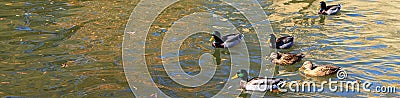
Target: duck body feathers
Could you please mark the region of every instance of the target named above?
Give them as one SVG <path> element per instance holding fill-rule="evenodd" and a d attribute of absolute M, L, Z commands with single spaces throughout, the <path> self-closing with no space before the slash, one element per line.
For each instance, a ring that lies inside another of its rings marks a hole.
<path fill-rule="evenodd" d="M 337 14 L 340 10 L 342 6 L 341 4 L 336 5 L 332 5 L 326 6 L 326 3 L 324 2 L 320 2 L 320 5 L 321 7 L 319 11 L 319 14 L 328 15 L 333 15 Z"/>
<path fill-rule="evenodd" d="M 301 59 L 305 57 L 305 55 L 300 53 L 301 54 L 285 53 L 278 53 L 272 52 L 270 56 L 271 62 L 278 65 L 292 65 L 300 61 L 301 61 Z"/>
<path fill-rule="evenodd" d="M 291 48 L 294 44 L 294 37 L 292 36 L 287 36 L 281 37 L 276 39 L 276 36 L 272 34 L 270 34 L 270 46 L 271 48 L 282 49 L 286 49 Z"/>
<path fill-rule="evenodd" d="M 281 85 L 278 83 L 283 82 L 283 79 L 273 78 L 256 77 L 254 78 L 253 78 L 246 82 L 241 81 L 241 88 L 247 91 L 261 91 L 261 92 L 270 90 L 274 90 L 279 89 L 277 88 Z"/>
<path fill-rule="evenodd" d="M 294 37 L 290 36 L 284 36 L 286 37 L 281 37 L 277 39 L 276 44 L 276 48 L 279 49 L 287 49 L 293 46 L 294 44 Z"/>
<path fill-rule="evenodd" d="M 310 76 L 323 76 L 330 75 L 335 73 L 341 69 L 342 68 L 337 66 L 331 65 L 315 65 L 310 62 L 311 61 L 307 61 L 303 64 L 302 68 L 305 68 L 305 70 L 303 71 L 305 75 Z"/>
<path fill-rule="evenodd" d="M 240 78 L 240 88 L 246 91 L 262 91 L 260 92 L 271 90 L 269 91 L 277 90 L 283 83 L 281 82 L 286 82 L 283 79 L 275 78 L 256 77 L 249 79 L 247 78 L 249 78 L 248 74 L 246 70 L 243 69 L 241 70 L 230 79 L 233 79 Z"/>
<path fill-rule="evenodd" d="M 237 34 L 230 34 L 220 37 L 220 33 L 216 31 L 214 31 L 218 33 L 217 34 L 213 34 L 213 35 L 216 40 L 213 43 L 212 41 L 212 46 L 216 48 L 230 48 L 237 45 L 243 40 L 244 36 L 244 35 L 239 33 Z"/>

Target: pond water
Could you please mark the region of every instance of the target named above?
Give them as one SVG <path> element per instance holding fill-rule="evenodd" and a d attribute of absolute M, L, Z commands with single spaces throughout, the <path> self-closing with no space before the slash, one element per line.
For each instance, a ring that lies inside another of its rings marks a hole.
<path fill-rule="evenodd" d="M 125 26 L 133 9 L 140 2 L 127 0 L 107 1 L 74 0 L 62 1 L 30 1 L 20 0 L 16 1 L 6 0 L 0 2 L 0 61 L 0 96 L 66 97 L 134 97 L 126 79 L 122 63 L 122 48 Z M 354 96 L 362 97 L 375 96 L 399 96 L 400 80 L 400 45 L 400 20 L 397 16 L 400 14 L 399 1 L 387 0 L 361 0 L 349 1 L 327 0 L 328 5 L 341 3 L 343 6 L 339 15 L 323 16 L 318 15 L 319 1 L 313 0 L 258 0 L 270 20 L 273 31 L 277 35 L 292 35 L 296 37 L 296 43 L 294 47 L 288 50 L 278 50 L 286 52 L 303 53 L 307 55 L 304 60 L 308 60 L 318 64 L 333 64 L 344 68 L 348 74 L 347 80 L 355 80 L 363 82 L 369 81 L 374 82 L 373 86 L 389 86 L 398 88 L 396 93 L 389 93 L 359 92 L 355 93 L 335 92 L 312 93 L 308 92 L 267 93 L 266 95 L 278 97 L 285 96 L 295 97 Z M 210 97 L 218 93 L 224 86 L 229 79 L 230 72 L 237 72 L 231 69 L 232 63 L 229 53 L 226 49 L 220 49 L 221 61 L 213 78 L 206 84 L 200 87 L 186 87 L 178 84 L 169 78 L 164 69 L 161 60 L 169 59 L 172 55 L 161 55 L 161 43 L 172 24 L 181 18 L 196 12 L 214 13 L 232 23 L 237 29 L 245 34 L 246 45 L 249 51 L 250 76 L 259 76 L 261 67 L 270 65 L 261 65 L 262 57 L 267 56 L 261 54 L 259 49 L 268 45 L 260 45 L 256 34 L 246 18 L 235 9 L 227 4 L 217 0 L 208 0 L 204 1 L 179 1 L 167 8 L 156 18 L 149 31 L 147 38 L 146 47 L 139 47 L 146 49 L 146 63 L 151 76 L 159 88 L 167 95 L 173 97 L 184 97 L 199 96 Z M 214 49 L 208 41 L 210 35 L 205 33 L 198 33 L 187 38 L 180 47 L 179 62 L 181 66 L 187 74 L 194 75 L 200 73 L 199 60 L 203 53 L 214 53 Z M 290 66 L 275 66 L 274 77 L 283 78 L 290 81 L 318 81 L 327 80 L 327 78 L 314 78 L 305 76 L 297 70 L 303 62 Z M 250 94 L 240 94 L 245 97 Z"/>

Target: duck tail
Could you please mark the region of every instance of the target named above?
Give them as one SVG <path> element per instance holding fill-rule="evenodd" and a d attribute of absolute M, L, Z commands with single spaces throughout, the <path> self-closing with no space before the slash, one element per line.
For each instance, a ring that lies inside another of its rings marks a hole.
<path fill-rule="evenodd" d="M 267 84 L 278 84 L 280 82 L 285 81 L 283 79 L 279 78 L 267 78 Z"/>
<path fill-rule="evenodd" d="M 305 54 L 301 53 L 296 55 L 299 57 L 304 58 L 305 56 Z"/>
<path fill-rule="evenodd" d="M 337 69 L 333 69 L 334 72 L 337 72 L 343 69 L 340 67 L 335 68 Z"/>

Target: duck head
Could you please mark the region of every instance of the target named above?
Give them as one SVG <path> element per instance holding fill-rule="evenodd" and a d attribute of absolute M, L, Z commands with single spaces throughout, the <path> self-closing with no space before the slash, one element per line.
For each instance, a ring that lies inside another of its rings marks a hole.
<path fill-rule="evenodd" d="M 319 13 L 321 14 L 326 10 L 327 6 L 326 7 L 326 2 L 322 1 L 320 3 L 320 9 Z"/>
<path fill-rule="evenodd" d="M 221 38 L 220 39 L 221 35 L 218 31 L 214 31 L 212 34 L 212 35 L 209 41 L 212 42 L 212 46 L 216 48 L 225 48 L 224 43 L 224 42 Z"/>
<path fill-rule="evenodd" d="M 274 34 L 270 34 L 270 40 L 269 38 L 270 45 L 272 48 L 276 48 L 276 36 Z"/>
<path fill-rule="evenodd" d="M 211 42 L 215 41 L 216 42 L 222 42 L 222 43 L 224 42 L 220 39 L 221 35 L 218 31 L 214 31 L 212 34 L 212 35 L 209 41 Z"/>
<path fill-rule="evenodd" d="M 321 9 L 326 9 L 327 5 L 326 7 L 326 2 L 322 1 L 321 0 L 320 5 Z"/>
<path fill-rule="evenodd" d="M 279 54 L 275 52 L 272 52 L 270 55 L 270 59 L 278 59 L 279 58 Z"/>
<path fill-rule="evenodd" d="M 308 70 L 312 70 L 313 69 L 313 65 L 311 61 L 305 61 L 302 66 L 302 67 L 298 69 Z"/>
<path fill-rule="evenodd" d="M 235 74 L 236 75 L 231 78 L 232 79 L 241 78 L 241 80 L 246 81 L 248 81 L 248 74 L 246 70 L 243 69 L 239 71 Z"/>
<path fill-rule="evenodd" d="M 237 74 L 234 74 L 236 75 L 231 78 L 232 80 L 237 78 L 241 78 L 239 86 L 241 87 L 239 88 L 246 89 L 246 85 L 249 80 L 248 79 L 248 74 L 246 70 L 243 69 L 239 71 L 238 70 Z"/>

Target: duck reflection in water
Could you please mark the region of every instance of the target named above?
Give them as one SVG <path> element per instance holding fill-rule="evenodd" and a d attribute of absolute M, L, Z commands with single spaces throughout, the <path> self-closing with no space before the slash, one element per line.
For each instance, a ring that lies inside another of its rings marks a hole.
<path fill-rule="evenodd" d="M 220 50 L 219 48 L 214 48 L 214 53 L 212 54 L 216 59 L 217 66 L 218 65 L 222 64 L 221 63 Z"/>
<path fill-rule="evenodd" d="M 325 19 L 325 15 L 319 15 L 320 20 L 319 18 L 319 20 L 320 24 L 324 24 Z"/>

